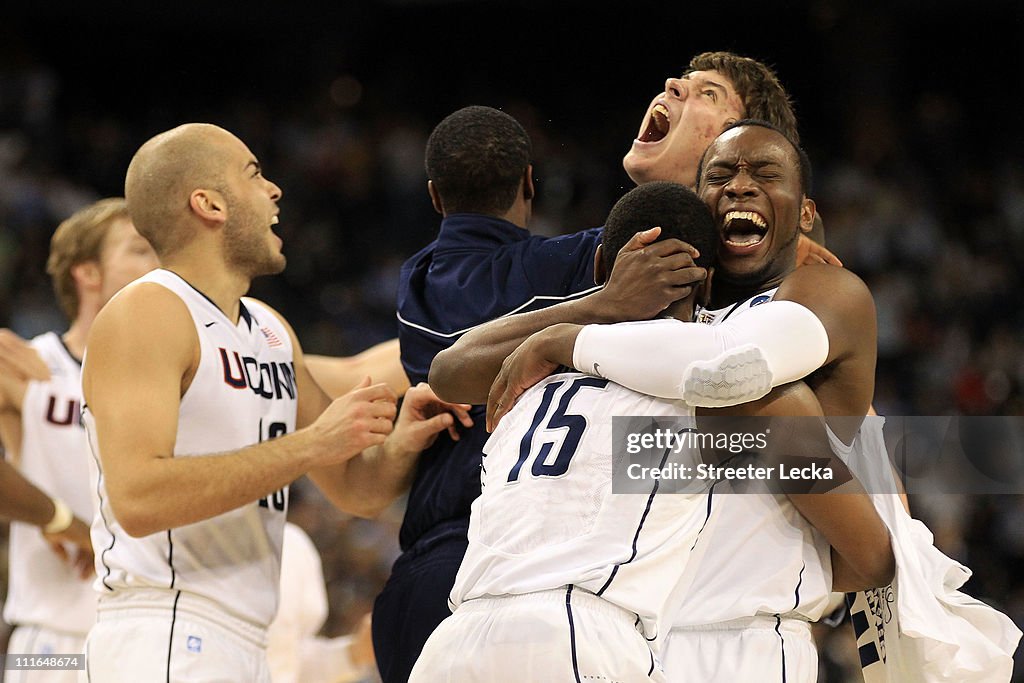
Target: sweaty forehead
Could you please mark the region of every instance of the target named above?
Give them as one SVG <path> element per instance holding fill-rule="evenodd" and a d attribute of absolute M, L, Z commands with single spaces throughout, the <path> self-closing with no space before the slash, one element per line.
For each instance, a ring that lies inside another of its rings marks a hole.
<path fill-rule="evenodd" d="M 797 154 L 791 143 L 781 134 L 771 129 L 760 126 L 744 126 L 728 130 L 716 139 L 708 152 L 708 164 L 734 164 L 742 162 L 754 164 L 774 163 L 795 168 L 798 164 Z"/>

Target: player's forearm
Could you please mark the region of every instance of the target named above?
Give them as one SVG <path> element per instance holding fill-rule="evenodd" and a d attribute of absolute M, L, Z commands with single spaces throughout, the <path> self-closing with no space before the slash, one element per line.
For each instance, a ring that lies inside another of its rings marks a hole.
<path fill-rule="evenodd" d="M 617 319 L 610 317 L 608 309 L 600 305 L 599 292 L 580 299 L 559 304 L 537 311 L 504 317 L 481 326 L 465 334 L 453 346 L 436 355 L 430 369 L 429 383 L 440 398 L 447 401 L 476 404 L 485 403 L 491 384 L 501 368 L 502 363 L 527 337 L 558 323 L 588 324 L 592 323 L 613 322 Z"/>
<path fill-rule="evenodd" d="M 831 548 L 832 578 L 832 591 L 845 593 L 866 590 L 883 587 L 892 582 L 892 574 L 886 581 L 883 577 L 869 578 L 864 576 L 834 548 Z"/>
<path fill-rule="evenodd" d="M 828 354 L 828 335 L 818 318 L 806 308 L 792 301 L 767 303 L 752 310 L 736 320 L 713 326 L 669 320 L 586 326 L 578 335 L 573 356 L 573 366 L 581 371 L 600 375 L 641 393 L 671 399 L 682 399 L 695 406 L 710 407 L 726 406 L 758 399 L 772 388 L 802 378 L 822 365 Z"/>
<path fill-rule="evenodd" d="M 359 517 L 374 518 L 407 491 L 413 479 L 418 452 L 405 452 L 392 446 L 390 437 L 385 444 L 367 449 L 357 456 L 342 464 L 310 471 L 310 476 L 335 507 L 342 511 Z"/>
<path fill-rule="evenodd" d="M 322 449 L 308 429 L 231 452 L 199 456 L 153 457 L 132 465 L 131 471 L 120 471 L 115 463 L 103 462 L 110 503 L 117 521 L 129 535 L 139 537 L 208 519 L 253 502 L 288 485 L 314 466 Z"/>
<path fill-rule="evenodd" d="M 834 564 L 834 591 L 860 590 L 888 585 L 892 581 L 895 571 L 895 560 L 888 531 L 875 509 L 868 495 L 863 493 L 831 493 L 827 494 L 789 494 L 789 498 L 798 511 L 817 529 L 821 532 L 832 547 L 834 556 L 838 554 L 842 561 Z M 860 487 L 855 481 L 850 483 L 854 486 Z"/>
<path fill-rule="evenodd" d="M 37 488 L 8 463 L 0 459 L 0 490 L 3 494 L 0 498 L 0 517 L 23 522 L 43 527 L 53 519 L 55 507 L 50 497 Z"/>

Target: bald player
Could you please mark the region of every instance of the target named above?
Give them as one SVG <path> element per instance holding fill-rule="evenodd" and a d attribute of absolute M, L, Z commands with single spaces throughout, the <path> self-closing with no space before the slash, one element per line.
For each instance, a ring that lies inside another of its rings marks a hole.
<path fill-rule="evenodd" d="M 84 421 L 97 469 L 98 516 L 92 529 L 97 555 L 98 618 L 87 642 L 87 669 L 91 681 L 269 680 L 265 654 L 266 629 L 276 610 L 288 483 L 307 473 L 337 507 L 352 514 L 371 517 L 392 501 L 406 485 L 417 454 L 454 421 L 425 385 L 411 388 L 397 417 L 395 394 L 385 385 L 366 382 L 332 402 L 312 379 L 293 330 L 281 316 L 259 301 L 243 297 L 253 277 L 280 272 L 285 266 L 281 240 L 271 230 L 278 221 L 280 188 L 263 176 L 260 163 L 242 141 L 224 129 L 208 124 L 186 124 L 150 139 L 135 154 L 127 172 L 125 192 L 132 221 L 157 252 L 163 266 L 121 291 L 96 318 L 83 371 Z"/>

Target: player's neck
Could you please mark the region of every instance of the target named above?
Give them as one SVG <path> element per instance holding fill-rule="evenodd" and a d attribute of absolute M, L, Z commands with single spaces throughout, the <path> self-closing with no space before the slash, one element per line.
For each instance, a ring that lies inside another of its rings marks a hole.
<path fill-rule="evenodd" d="M 784 278 L 761 279 L 755 282 L 740 280 L 732 280 L 725 276 L 720 274 L 716 276 L 709 308 L 715 310 L 743 301 L 763 292 L 779 286 Z"/>
<path fill-rule="evenodd" d="M 251 283 L 251 279 L 232 270 L 228 270 L 222 262 L 209 263 L 207 259 L 195 259 L 185 257 L 166 259 L 162 267 L 175 273 L 208 298 L 233 322 L 237 323 L 240 313 L 240 298 L 248 292 Z"/>
<path fill-rule="evenodd" d="M 84 355 L 87 337 L 96 313 L 86 313 L 81 311 L 72 323 L 67 332 L 62 335 L 62 339 L 67 349 L 76 360 L 81 361 Z"/>
<path fill-rule="evenodd" d="M 518 198 L 508 210 L 498 217 L 524 229 L 528 229 L 528 224 L 530 219 L 532 206 L 530 201 Z"/>

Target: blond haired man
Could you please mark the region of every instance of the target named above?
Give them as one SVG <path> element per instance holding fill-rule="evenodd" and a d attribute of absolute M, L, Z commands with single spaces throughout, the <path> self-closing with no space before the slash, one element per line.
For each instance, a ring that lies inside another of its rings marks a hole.
<path fill-rule="evenodd" d="M 0 439 L 9 459 L 17 465 L 26 479 L 51 498 L 52 518 L 38 529 L 32 517 L 20 516 L 23 521 L 12 523 L 9 553 L 9 591 L 3 619 L 15 627 L 8 649 L 11 654 L 82 654 L 86 635 L 95 618 L 95 595 L 89 579 L 93 556 L 85 525 L 93 517 L 84 434 L 80 420 L 81 396 L 81 363 L 88 334 L 100 309 L 120 288 L 159 265 L 150 244 L 136 232 L 122 198 L 106 198 L 83 208 L 61 223 L 52 237 L 47 268 L 61 307 L 71 324 L 62 336 L 50 331 L 31 340 L 31 346 L 48 368 L 48 380 L 25 380 L 11 373 L 0 374 Z M 77 680 L 75 671 L 10 671 L 16 681 L 47 680 Z M 23 497 L 27 504 L 34 500 L 41 515 L 48 506 L 36 495 Z"/>

